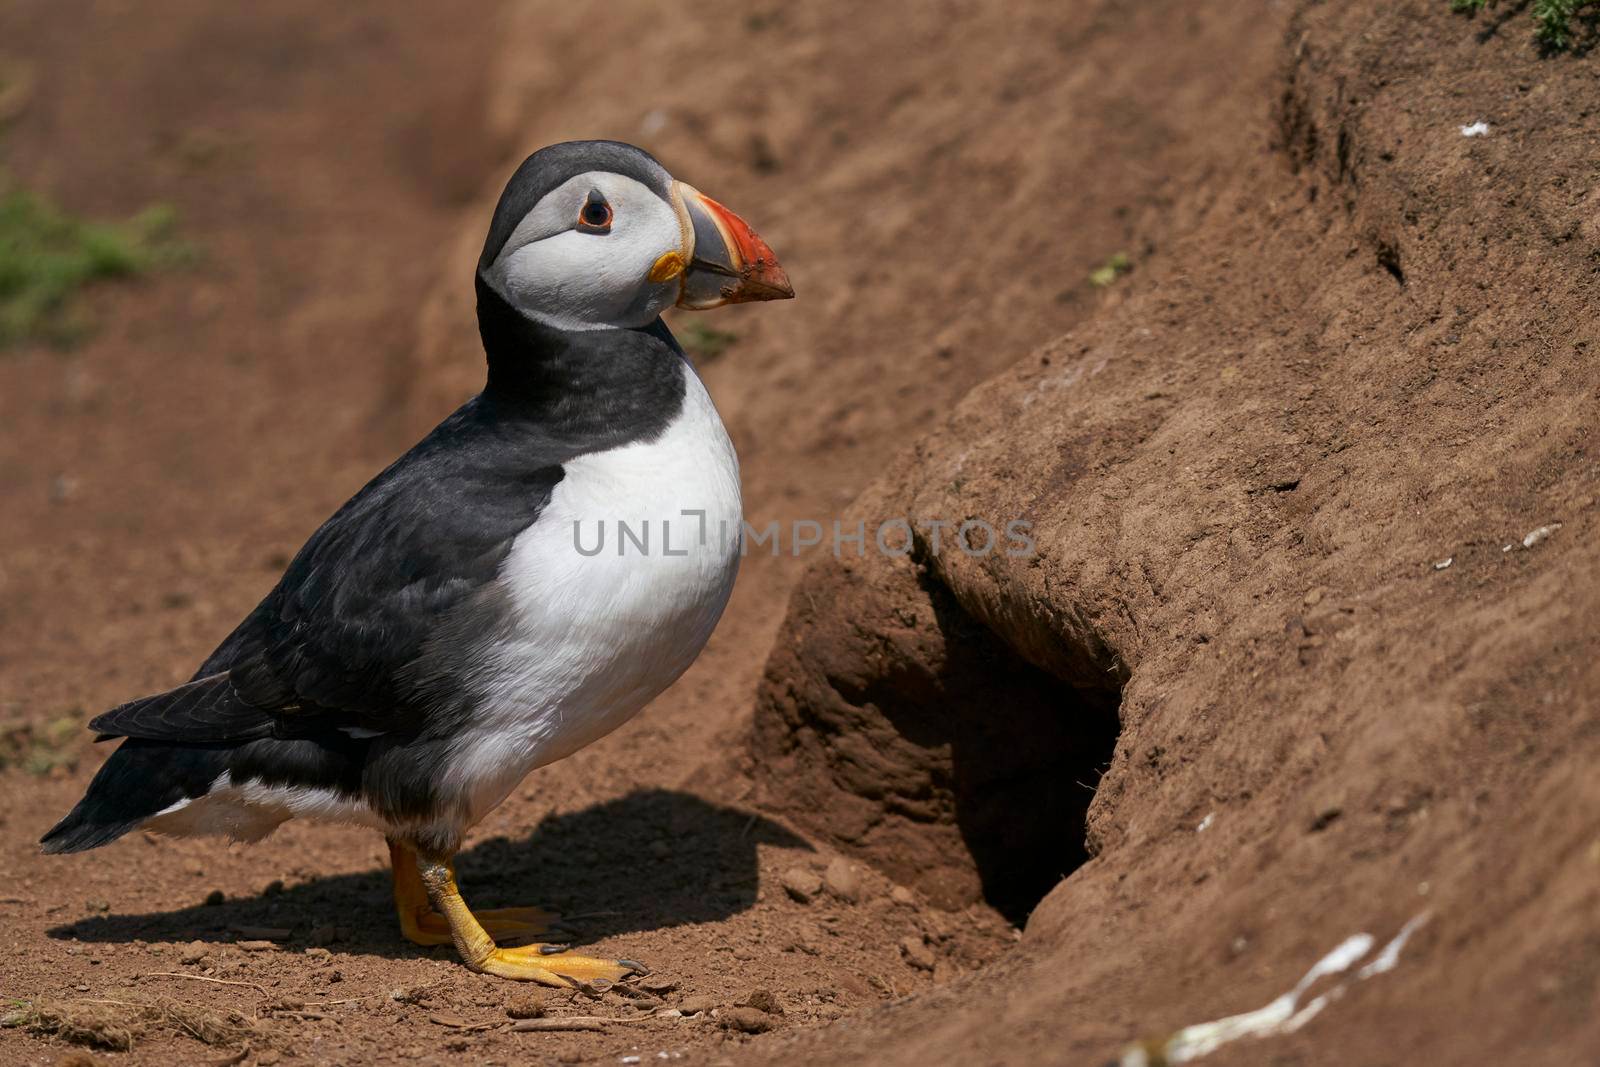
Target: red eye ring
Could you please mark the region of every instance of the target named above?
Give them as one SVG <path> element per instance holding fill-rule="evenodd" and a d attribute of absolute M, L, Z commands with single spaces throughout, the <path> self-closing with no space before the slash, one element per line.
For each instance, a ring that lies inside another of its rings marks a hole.
<path fill-rule="evenodd" d="M 613 220 L 613 213 L 609 204 L 602 200 L 590 199 L 584 205 L 579 214 L 579 226 L 588 231 L 604 231 L 609 229 Z"/>

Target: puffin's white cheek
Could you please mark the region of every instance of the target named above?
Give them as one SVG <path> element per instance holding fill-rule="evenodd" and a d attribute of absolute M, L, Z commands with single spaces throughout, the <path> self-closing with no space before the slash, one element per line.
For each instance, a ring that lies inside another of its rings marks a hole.
<path fill-rule="evenodd" d="M 678 250 L 681 238 L 675 215 L 665 201 L 617 198 L 616 222 L 608 235 L 570 230 L 539 239 L 505 254 L 498 266 L 499 280 L 508 299 L 525 314 L 554 325 L 572 329 L 645 326 L 677 300 L 677 282 L 658 283 L 649 281 L 650 271 L 663 254 Z"/>

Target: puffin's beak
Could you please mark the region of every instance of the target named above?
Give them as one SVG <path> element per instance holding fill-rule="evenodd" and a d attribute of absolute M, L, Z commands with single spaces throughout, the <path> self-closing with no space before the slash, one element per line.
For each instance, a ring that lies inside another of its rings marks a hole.
<path fill-rule="evenodd" d="M 681 182 L 675 182 L 673 192 L 689 243 L 689 263 L 681 278 L 678 308 L 706 309 L 732 303 L 793 298 L 794 290 L 771 248 L 738 216 L 719 203 Z"/>

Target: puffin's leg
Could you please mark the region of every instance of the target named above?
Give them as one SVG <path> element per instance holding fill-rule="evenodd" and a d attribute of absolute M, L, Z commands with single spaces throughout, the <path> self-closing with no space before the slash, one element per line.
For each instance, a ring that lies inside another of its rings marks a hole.
<path fill-rule="evenodd" d="M 587 957 L 568 952 L 560 945 L 532 944 L 515 948 L 498 948 L 461 897 L 448 858 L 430 859 L 419 855 L 416 861 L 418 873 L 432 907 L 447 923 L 451 937 L 462 959 L 471 970 L 510 979 L 534 981 L 548 986 L 565 987 L 597 979 L 618 981 L 633 973 L 649 973 L 640 965 L 628 960 L 607 960 Z"/>
<path fill-rule="evenodd" d="M 453 943 L 450 927 L 443 915 L 434 910 L 420 876 L 417 857 L 410 847 L 392 838 L 387 838 L 392 866 L 394 899 L 402 933 L 408 939 L 420 945 L 433 946 Z M 477 916 L 489 936 L 498 941 L 527 940 L 548 932 L 559 916 L 535 907 L 516 907 L 481 911 Z"/>

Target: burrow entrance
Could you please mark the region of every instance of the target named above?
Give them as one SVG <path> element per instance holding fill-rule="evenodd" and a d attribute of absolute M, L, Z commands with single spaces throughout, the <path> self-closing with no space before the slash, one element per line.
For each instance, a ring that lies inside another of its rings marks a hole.
<path fill-rule="evenodd" d="M 1097 663 L 1088 651 L 1076 657 L 1092 664 L 1079 674 L 1103 685 L 1073 685 L 1027 661 L 960 605 L 951 591 L 922 567 L 903 601 L 850 604 L 856 619 L 849 638 L 813 624 L 784 663 L 769 665 L 769 682 L 757 720 L 755 754 L 765 768 L 764 804 L 945 908 L 958 909 L 983 900 L 1019 926 L 1042 898 L 1090 857 L 1087 812 L 1118 740 L 1121 672 Z M 799 678 L 781 687 L 773 685 L 773 669 L 793 669 Z M 817 611 L 829 613 L 833 597 L 825 588 Z"/>
<path fill-rule="evenodd" d="M 885 714 L 908 730 L 929 729 L 950 752 L 948 778 L 938 784 L 949 790 L 955 823 L 976 871 L 983 898 L 1014 924 L 1022 925 L 1041 898 L 1090 858 L 1086 819 L 1102 774 L 1109 767 L 1120 732 L 1120 690 L 1074 687 L 1026 661 L 968 613 L 943 586 L 931 584 L 929 591 L 948 654 L 938 673 L 940 699 L 915 709 L 899 703 Z"/>

